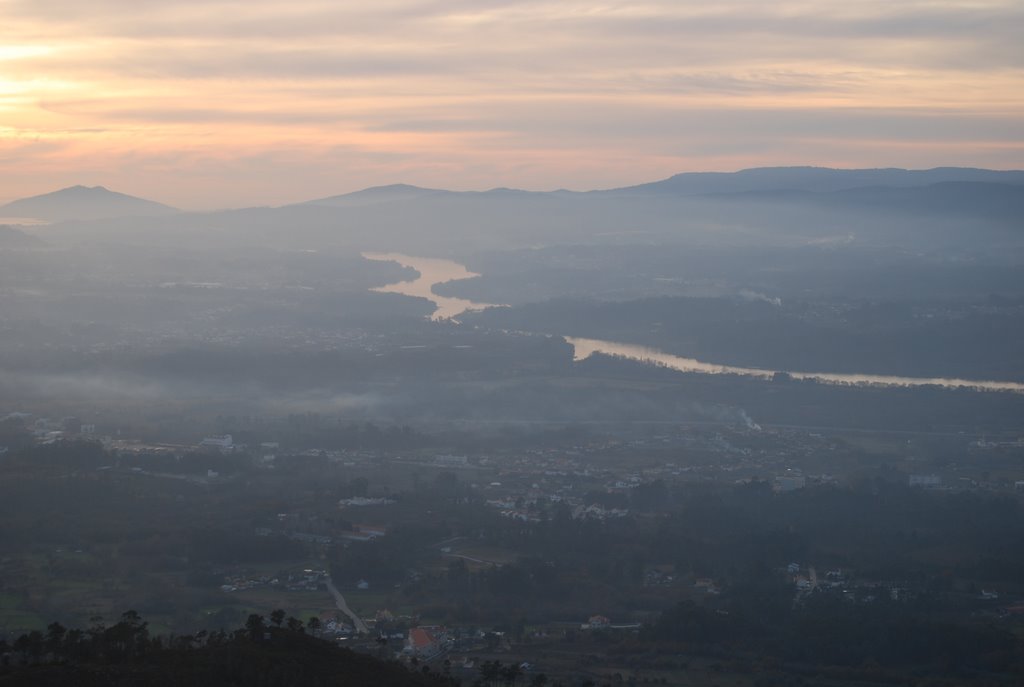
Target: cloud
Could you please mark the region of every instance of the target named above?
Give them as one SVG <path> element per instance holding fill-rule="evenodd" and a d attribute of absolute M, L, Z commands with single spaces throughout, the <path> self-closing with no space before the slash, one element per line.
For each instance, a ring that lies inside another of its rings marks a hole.
<path fill-rule="evenodd" d="M 782 1 L 770 3 L 728 0 L 713 5 L 677 0 L 645 0 L 615 5 L 577 1 L 383 0 L 370 8 L 325 0 L 132 0 L 0 0 L 0 108 L 7 138 L 63 145 L 70 173 L 88 158 L 90 171 L 175 158 L 189 160 L 190 172 L 212 180 L 216 171 L 289 149 L 288 164 L 278 168 L 282 200 L 299 200 L 311 183 L 335 184 L 327 193 L 351 190 L 358 179 L 387 184 L 386 157 L 402 157 L 404 180 L 434 186 L 580 187 L 636 182 L 687 169 L 718 169 L 776 163 L 863 164 L 902 165 L 895 153 L 925 142 L 934 147 L 930 158 L 915 147 L 915 159 L 931 164 L 1024 165 L 1019 155 L 1024 117 L 1024 8 L 1016 1 Z M 4 184 L 30 191 L 53 169 L 26 151 L 17 159 L 25 174 Z M 349 150 L 350 172 L 317 169 L 328 150 Z M 215 202 L 218 184 L 207 184 L 209 199 L 165 199 L 187 207 Z M 153 175 L 146 178 L 154 190 L 168 188 Z M 900 143 L 884 155 L 882 142 Z M 317 172 L 302 173 L 303 159 Z"/>

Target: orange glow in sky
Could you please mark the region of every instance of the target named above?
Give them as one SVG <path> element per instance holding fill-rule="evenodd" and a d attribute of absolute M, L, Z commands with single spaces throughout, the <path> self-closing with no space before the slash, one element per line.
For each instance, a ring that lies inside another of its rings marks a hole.
<path fill-rule="evenodd" d="M 266 1 L 186 0 L 0 0 L 0 202 L 76 184 L 101 185 L 190 209 L 293 202 L 393 182 L 466 190 L 503 186 L 536 189 L 613 187 L 655 180 L 678 172 L 798 164 L 856 167 L 964 166 L 1024 168 L 1024 7 L 1019 1 L 780 1 L 776 2 L 653 0 L 628 3 L 454 0 L 382 0 L 373 4 L 319 0 Z"/>

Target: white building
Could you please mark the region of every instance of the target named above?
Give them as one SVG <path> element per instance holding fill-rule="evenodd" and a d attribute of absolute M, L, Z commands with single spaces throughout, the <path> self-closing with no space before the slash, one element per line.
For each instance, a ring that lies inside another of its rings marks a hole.
<path fill-rule="evenodd" d="M 941 486 L 941 477 L 937 475 L 931 474 L 924 475 L 920 474 L 918 475 L 910 475 L 908 482 L 910 487 L 918 487 L 933 488 Z"/>
<path fill-rule="evenodd" d="M 214 436 L 205 438 L 200 442 L 199 447 L 204 448 L 212 448 L 227 452 L 233 449 L 234 445 L 232 435 L 227 434 L 220 436 Z"/>

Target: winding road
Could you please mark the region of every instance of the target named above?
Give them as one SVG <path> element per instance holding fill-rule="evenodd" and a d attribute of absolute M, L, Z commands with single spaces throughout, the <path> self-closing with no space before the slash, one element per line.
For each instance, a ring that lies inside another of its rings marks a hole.
<path fill-rule="evenodd" d="M 357 633 L 362 634 L 368 634 L 368 629 L 364 622 L 351 610 L 347 604 L 346 600 L 330 579 L 327 580 L 327 588 L 334 598 L 338 609 L 344 614 L 350 618 Z"/>

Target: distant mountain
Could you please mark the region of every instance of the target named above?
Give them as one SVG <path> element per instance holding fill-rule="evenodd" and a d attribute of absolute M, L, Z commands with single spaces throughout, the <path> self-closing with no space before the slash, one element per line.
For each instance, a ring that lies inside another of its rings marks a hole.
<path fill-rule="evenodd" d="M 31 236 L 8 225 L 0 225 L 0 249 L 11 248 L 29 248 L 43 246 L 44 242 L 35 237 Z"/>
<path fill-rule="evenodd" d="M 950 182 L 967 182 L 1024 185 L 1024 171 L 1002 171 L 948 167 L 925 170 L 910 170 L 893 168 L 879 169 L 837 169 L 813 167 L 769 167 L 748 169 L 730 173 L 682 173 L 661 181 L 598 192 L 602 194 L 621 195 L 665 194 L 674 195 L 695 195 L 792 191 L 815 192 L 834 192 L 866 187 L 921 187 Z"/>
<path fill-rule="evenodd" d="M 470 200 L 475 199 L 539 199 L 546 196 L 568 198 L 587 196 L 707 196 L 729 194 L 764 194 L 778 199 L 788 192 L 794 200 L 805 198 L 810 194 L 833 193 L 865 188 L 919 188 L 948 183 L 967 183 L 1024 186 L 1024 171 L 1004 171 L 948 167 L 925 170 L 911 170 L 894 168 L 876 169 L 837 169 L 818 167 L 764 167 L 723 173 L 711 172 L 681 173 L 664 180 L 627 187 L 585 192 L 560 191 L 540 192 L 501 188 L 478 192 L 460 192 L 398 184 L 374 187 L 355 192 L 307 201 L 290 206 L 313 206 L 347 208 L 363 207 L 397 202 Z"/>
<path fill-rule="evenodd" d="M 999 221 L 1012 221 L 1024 216 L 1024 184 L 983 182 L 979 181 L 944 181 L 923 186 L 861 186 L 829 192 L 818 192 L 803 190 L 766 190 L 703 194 L 698 197 L 704 200 L 740 204 L 746 203 L 802 205 L 806 207 L 825 208 L 840 212 L 866 211 L 911 214 L 922 216 L 968 216 Z"/>
<path fill-rule="evenodd" d="M 72 220 L 90 220 L 133 216 L 146 217 L 168 215 L 178 212 L 175 208 L 155 202 L 108 190 L 102 186 L 88 187 L 78 185 L 53 192 L 14 201 L 0 207 L 0 216 L 36 218 L 53 222 Z"/>
<path fill-rule="evenodd" d="M 405 184 L 388 185 L 368 188 L 360 191 L 313 200 L 300 203 L 300 205 L 315 205 L 337 207 L 356 207 L 389 202 L 419 199 L 427 196 L 451 193 L 441 190 L 424 188 Z"/>

